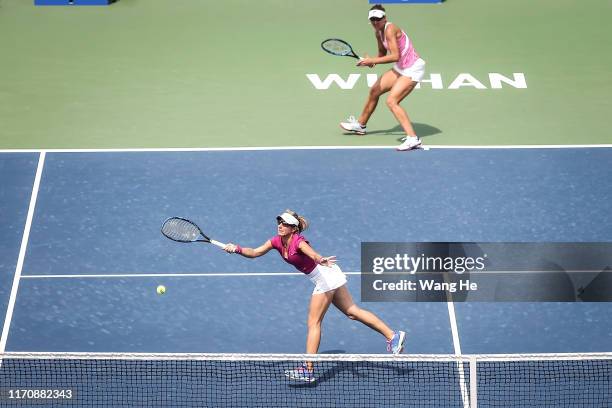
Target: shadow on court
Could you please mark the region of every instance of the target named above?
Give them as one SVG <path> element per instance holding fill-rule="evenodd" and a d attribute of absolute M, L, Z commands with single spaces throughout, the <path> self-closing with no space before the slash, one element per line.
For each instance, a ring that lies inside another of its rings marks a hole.
<path fill-rule="evenodd" d="M 316 373 L 316 381 L 310 383 L 304 382 L 293 383 L 288 386 L 291 388 L 315 388 L 329 381 L 333 381 L 337 377 L 348 378 L 352 381 L 362 380 L 366 381 L 370 380 L 375 382 L 381 378 L 388 377 L 392 372 L 395 378 L 407 377 L 416 369 L 412 367 L 400 367 L 392 363 L 374 363 L 363 361 L 357 365 L 353 362 L 339 362 L 324 370 Z"/>
<path fill-rule="evenodd" d="M 413 123 L 413 127 L 417 135 L 421 138 L 427 137 L 442 133 L 442 130 L 436 127 L 427 124 L 421 123 Z M 405 134 L 400 124 L 392 128 L 388 129 L 384 129 L 368 131 L 366 135 L 397 135 L 402 136 L 397 139 L 397 141 L 401 141 Z M 346 135 L 355 136 L 353 133 L 345 132 L 342 134 Z"/>

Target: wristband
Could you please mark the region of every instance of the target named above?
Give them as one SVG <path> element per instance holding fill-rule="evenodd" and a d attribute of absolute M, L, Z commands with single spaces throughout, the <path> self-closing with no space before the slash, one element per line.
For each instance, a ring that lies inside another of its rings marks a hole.
<path fill-rule="evenodd" d="M 236 247 L 234 253 L 238 254 L 242 254 L 242 249 L 239 245 L 235 245 Z"/>

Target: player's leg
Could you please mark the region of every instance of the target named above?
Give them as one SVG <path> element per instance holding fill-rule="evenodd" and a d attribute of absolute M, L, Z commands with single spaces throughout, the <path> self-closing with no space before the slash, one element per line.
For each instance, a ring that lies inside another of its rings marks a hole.
<path fill-rule="evenodd" d="M 391 69 L 381 76 L 370 88 L 366 102 L 362 112 L 358 119 L 356 119 L 352 116 L 345 122 L 341 122 L 340 125 L 342 129 L 358 134 L 365 134 L 366 132 L 365 128 L 370 118 L 377 106 L 380 96 L 387 92 L 392 88 L 394 83 L 399 76 L 400 75 Z"/>
<path fill-rule="evenodd" d="M 410 77 L 400 76 L 394 84 L 387 97 L 386 103 L 389 108 L 404 130 L 407 136 L 416 136 L 415 132 L 409 117 L 405 110 L 400 105 L 401 101 L 412 92 L 417 83 L 413 81 Z"/>
<path fill-rule="evenodd" d="M 308 315 L 308 330 L 306 346 L 306 353 L 311 354 L 316 354 L 320 345 L 322 320 L 330 305 L 334 295 L 334 290 L 328 292 L 312 294 Z M 285 375 L 292 379 L 308 382 L 315 382 L 314 364 L 310 361 L 306 361 L 297 368 L 285 371 Z"/>
<path fill-rule="evenodd" d="M 364 108 L 358 120 L 361 124 L 365 126 L 376 108 L 380 96 L 392 89 L 397 79 L 401 76 L 393 70 L 389 70 L 380 78 L 376 82 L 370 89 Z"/>
<path fill-rule="evenodd" d="M 334 306 L 351 319 L 356 320 L 375 330 L 383 335 L 388 340 L 392 339 L 394 332 L 379 318 L 373 313 L 361 308 L 355 304 L 349 291 L 346 285 L 344 285 L 337 289 L 334 295 L 333 302 Z"/>
<path fill-rule="evenodd" d="M 398 150 L 408 150 L 418 146 L 422 143 L 417 136 L 410 119 L 406 111 L 400 104 L 414 89 L 418 82 L 414 81 L 409 77 L 405 76 L 400 76 L 390 91 L 386 101 L 387 105 L 402 127 L 406 135 L 406 140 L 398 148 Z"/>
<path fill-rule="evenodd" d="M 393 331 L 379 318 L 373 313 L 359 307 L 354 303 L 346 285 L 337 289 L 332 303 L 341 311 L 350 318 L 359 321 L 382 334 L 387 340 L 387 350 L 395 354 L 400 354 L 403 350 L 406 333 L 402 331 Z"/>
<path fill-rule="evenodd" d="M 317 354 L 320 343 L 322 323 L 324 316 L 333 300 L 335 291 L 332 290 L 327 292 L 315 294 L 312 295 L 309 308 L 307 326 L 308 324 L 308 330 L 306 348 L 306 353 L 311 354 Z"/>

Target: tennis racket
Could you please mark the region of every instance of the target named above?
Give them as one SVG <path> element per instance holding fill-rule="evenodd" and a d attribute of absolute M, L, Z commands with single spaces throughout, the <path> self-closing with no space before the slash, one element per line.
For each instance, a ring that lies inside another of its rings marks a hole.
<path fill-rule="evenodd" d="M 174 241 L 183 243 L 200 242 L 210 243 L 221 248 L 225 248 L 226 244 L 211 239 L 193 222 L 184 218 L 178 217 L 172 217 L 165 220 L 161 228 L 161 231 L 164 236 Z"/>
<path fill-rule="evenodd" d="M 320 44 L 323 50 L 333 55 L 340 56 L 345 56 L 352 57 L 357 59 L 361 59 L 353 50 L 350 44 L 343 40 L 339 39 L 327 39 Z"/>

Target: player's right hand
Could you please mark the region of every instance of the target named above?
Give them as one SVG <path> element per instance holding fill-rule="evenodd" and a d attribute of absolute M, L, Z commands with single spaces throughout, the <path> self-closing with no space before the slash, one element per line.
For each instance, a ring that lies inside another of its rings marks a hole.
<path fill-rule="evenodd" d="M 235 253 L 236 249 L 237 249 L 237 245 L 236 245 L 232 243 L 228 243 L 224 248 L 225 251 L 229 253 Z"/>

